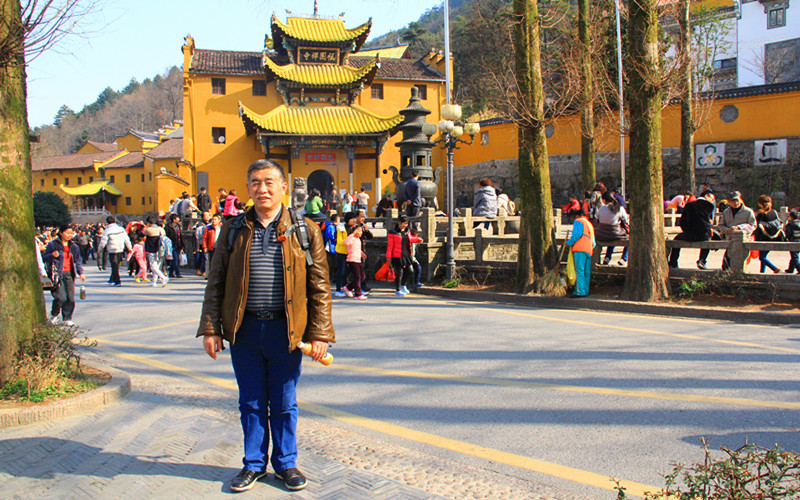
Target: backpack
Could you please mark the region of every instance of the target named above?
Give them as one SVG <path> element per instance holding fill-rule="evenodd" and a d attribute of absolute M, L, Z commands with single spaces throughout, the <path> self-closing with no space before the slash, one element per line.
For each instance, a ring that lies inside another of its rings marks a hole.
<path fill-rule="evenodd" d="M 348 254 L 348 249 L 344 242 L 347 237 L 347 230 L 339 230 L 337 227 L 335 249 L 336 253 L 343 254 Z"/>
<path fill-rule="evenodd" d="M 284 234 L 287 238 L 296 232 L 299 243 L 306 256 L 307 265 L 313 265 L 313 259 L 310 252 L 310 242 L 308 228 L 304 217 L 300 216 L 291 208 L 286 208 L 289 212 L 292 224 Z M 245 226 L 246 211 L 233 218 L 230 227 L 228 234 L 227 246 L 228 252 L 232 251 L 238 231 Z"/>

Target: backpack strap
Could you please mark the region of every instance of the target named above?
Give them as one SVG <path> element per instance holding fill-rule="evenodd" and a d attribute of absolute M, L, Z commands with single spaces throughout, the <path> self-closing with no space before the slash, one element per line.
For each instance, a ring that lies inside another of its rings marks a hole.
<path fill-rule="evenodd" d="M 228 252 L 232 251 L 235 241 L 237 235 L 240 229 L 244 227 L 245 223 L 245 218 L 246 212 L 244 212 L 234 217 L 230 225 L 228 236 L 227 245 Z"/>
<path fill-rule="evenodd" d="M 302 249 L 306 256 L 307 265 L 313 265 L 313 259 L 310 250 L 310 243 L 309 230 L 304 217 L 299 215 L 292 209 L 288 208 L 289 213 L 293 224 L 289 228 L 286 232 L 286 236 L 289 237 L 293 232 L 297 232 L 297 237 Z"/>

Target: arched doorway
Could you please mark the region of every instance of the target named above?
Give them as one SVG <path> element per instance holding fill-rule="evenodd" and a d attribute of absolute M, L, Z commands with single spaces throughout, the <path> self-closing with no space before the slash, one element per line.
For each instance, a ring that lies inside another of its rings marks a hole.
<path fill-rule="evenodd" d="M 335 187 L 333 176 L 328 171 L 320 169 L 312 172 L 309 176 L 307 182 L 307 189 L 310 194 L 312 189 L 317 189 L 323 197 L 324 200 L 325 194 L 330 192 Z"/>

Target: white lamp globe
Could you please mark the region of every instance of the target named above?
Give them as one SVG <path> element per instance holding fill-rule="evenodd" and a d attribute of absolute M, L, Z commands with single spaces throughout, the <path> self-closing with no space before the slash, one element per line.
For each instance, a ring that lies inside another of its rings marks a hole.
<path fill-rule="evenodd" d="M 464 130 L 462 126 L 454 126 L 453 130 L 450 134 L 455 137 L 459 137 L 464 134 Z"/>
<path fill-rule="evenodd" d="M 480 126 L 478 123 L 470 122 L 472 123 L 467 123 L 464 127 L 464 129 L 465 133 L 471 136 L 473 136 L 477 135 L 480 131 Z"/>
<path fill-rule="evenodd" d="M 442 105 L 441 116 L 444 120 L 455 121 L 460 118 L 462 113 L 460 105 L 448 104 Z"/>
<path fill-rule="evenodd" d="M 441 131 L 445 133 L 449 133 L 453 131 L 454 125 L 455 124 L 451 121 L 447 120 L 440 120 L 438 126 L 438 127 Z"/>
<path fill-rule="evenodd" d="M 437 131 L 437 126 L 434 124 L 429 123 L 425 123 L 422 128 L 422 133 L 427 136 L 430 137 L 434 135 Z"/>

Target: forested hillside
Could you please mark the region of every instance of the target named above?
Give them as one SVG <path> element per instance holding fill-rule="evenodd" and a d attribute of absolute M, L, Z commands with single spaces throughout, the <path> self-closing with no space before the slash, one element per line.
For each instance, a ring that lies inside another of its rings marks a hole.
<path fill-rule="evenodd" d="M 123 90 L 115 91 L 108 87 L 98 96 L 97 100 L 77 112 L 65 105 L 61 107 L 55 117 L 52 125 L 36 127 L 32 132 L 40 137 L 40 142 L 33 145 L 32 153 L 36 156 L 42 156 L 72 153 L 87 140 L 102 142 L 114 142 L 116 136 L 125 134 L 131 129 L 152 132 L 176 119 L 182 119 L 182 73 L 180 68 L 172 67 L 160 75 L 146 79 L 140 83 L 133 79 Z"/>

